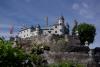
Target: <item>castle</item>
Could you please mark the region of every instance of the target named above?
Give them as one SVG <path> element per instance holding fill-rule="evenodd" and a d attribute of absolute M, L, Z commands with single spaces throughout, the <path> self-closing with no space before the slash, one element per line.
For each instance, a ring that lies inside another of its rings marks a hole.
<path fill-rule="evenodd" d="M 72 36 L 70 33 L 69 35 L 69 25 L 65 23 L 64 17 L 62 16 L 61 15 L 57 21 L 57 23 L 51 26 L 48 26 L 44 28 L 41 28 L 41 26 L 39 24 L 34 27 L 34 26 L 29 27 L 25 27 L 20 30 L 18 34 L 18 37 L 22 39 L 21 42 L 23 42 L 23 41 L 26 42 L 27 38 L 29 38 L 33 37 L 32 43 L 33 41 L 37 41 L 37 43 L 42 42 L 44 43 L 44 41 L 48 43 L 49 47 L 52 49 L 52 48 L 56 48 L 58 50 L 57 48 L 58 44 L 55 44 L 53 47 L 53 43 L 56 43 L 48 39 L 51 37 L 46 38 L 45 36 L 51 35 L 55 34 L 53 35 L 63 35 L 66 37 L 64 38 L 67 43 L 66 42 L 66 46 L 67 47 L 63 46 L 68 49 L 67 50 L 66 52 L 58 52 L 60 51 L 56 52 L 51 50 L 52 51 L 46 52 L 44 52 L 44 57 L 47 59 L 48 63 L 52 63 L 57 62 L 56 60 L 60 58 L 60 60 L 71 60 L 75 62 L 78 61 L 76 62 L 84 64 L 89 65 L 87 64 L 93 65 L 96 63 L 94 62 L 99 63 L 100 63 L 100 55 L 99 51 L 100 53 L 100 48 L 95 48 L 94 51 L 90 51 L 92 50 L 87 46 L 87 42 L 85 45 L 81 45 L 80 42 L 79 38 L 78 37 L 78 31 L 76 31 L 72 32 Z M 30 50 L 30 47 L 29 46 L 31 45 L 27 44 L 25 46 L 25 42 L 23 45 L 23 46 L 27 52 L 28 48 L 27 50 L 28 46 Z M 75 21 L 75 23 L 74 27 L 77 27 L 77 21 Z M 86 66 L 89 67 L 96 67 L 94 66 Z M 38 36 L 40 37 L 37 37 Z M 51 42 L 48 42 L 49 41 Z"/>
<path fill-rule="evenodd" d="M 65 21 L 63 16 L 60 16 L 58 20 L 57 19 L 57 23 L 51 26 L 48 26 L 44 28 L 41 28 L 41 26 L 39 24 L 34 27 L 34 26 L 29 27 L 25 27 L 20 30 L 18 34 L 18 37 L 23 38 L 28 38 L 32 36 L 45 35 L 52 35 L 50 34 L 60 35 L 69 34 L 69 25 L 64 23 L 66 22 Z"/>

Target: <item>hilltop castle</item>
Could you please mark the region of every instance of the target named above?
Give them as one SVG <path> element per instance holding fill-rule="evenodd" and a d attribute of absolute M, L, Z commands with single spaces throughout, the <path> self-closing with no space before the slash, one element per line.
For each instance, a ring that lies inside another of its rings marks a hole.
<path fill-rule="evenodd" d="M 32 45 L 29 43 L 34 42 L 36 42 L 38 44 L 39 42 L 42 46 L 45 45 L 49 47 L 50 47 L 50 51 L 48 52 L 45 51 L 43 55 L 44 55 L 44 56 L 47 60 L 48 63 L 53 63 L 58 62 L 57 59 L 62 60 L 60 61 L 65 60 L 63 61 L 67 60 L 71 60 L 75 62 L 81 63 L 87 65 L 89 64 L 92 65 L 87 67 L 93 67 L 91 66 L 95 64 L 95 60 L 97 64 L 99 62 L 100 64 L 100 58 L 99 60 L 100 55 L 98 55 L 100 51 L 99 48 L 93 49 L 95 50 L 90 50 L 90 48 L 86 45 L 88 44 L 82 45 L 81 46 L 80 39 L 78 37 L 78 31 L 75 31 L 75 30 L 71 32 L 73 33 L 69 34 L 69 25 L 65 23 L 64 17 L 62 16 L 61 15 L 57 21 L 57 23 L 51 26 L 46 25 L 48 26 L 44 28 L 41 28 L 41 26 L 39 24 L 34 27 L 34 26 L 29 27 L 25 27 L 20 30 L 18 34 L 19 40 L 17 41 L 21 41 L 21 47 L 25 49 L 25 50 L 27 53 L 30 49 L 31 51 L 32 46 L 31 48 Z M 64 35 L 64 39 L 63 37 L 65 43 L 62 44 L 63 41 L 62 40 L 58 40 L 58 42 L 55 42 L 55 40 L 53 40 L 52 36 L 50 37 L 49 35 L 53 35 L 53 34 L 58 36 L 59 37 L 58 35 Z M 77 21 L 73 21 L 75 22 L 74 28 L 73 29 L 77 27 L 78 23 L 77 25 Z M 61 52 L 61 49 L 65 49 L 64 51 L 62 50 Z M 46 43 L 42 45 L 41 43 Z M 26 40 L 28 39 L 29 41 Z M 32 40 L 31 38 L 32 36 Z"/>
<path fill-rule="evenodd" d="M 71 35 L 69 32 L 69 24 L 64 22 L 66 21 L 65 20 L 63 16 L 60 16 L 57 21 L 57 23 L 52 25 L 53 26 L 48 26 L 47 24 L 47 27 L 43 28 L 41 28 L 41 26 L 39 24 L 34 27 L 34 26 L 29 27 L 25 27 L 20 30 L 18 36 L 21 40 L 25 42 L 24 40 L 31 40 L 40 44 L 41 43 L 45 43 L 43 42 L 47 43 L 52 42 L 52 41 L 54 38 L 55 37 L 63 36 L 63 38 L 67 43 L 69 46 L 80 46 L 81 45 L 80 41 L 78 37 L 78 31 L 71 32 L 73 33 Z M 74 27 L 77 27 L 78 24 L 77 21 L 74 21 L 75 23 Z"/>
<path fill-rule="evenodd" d="M 20 30 L 18 36 L 20 38 L 16 39 L 20 42 L 21 40 L 21 46 L 24 50 L 25 49 L 26 52 L 28 52 L 32 49 L 32 45 L 34 45 L 34 44 L 31 43 L 36 43 L 35 45 L 36 45 L 40 44 L 42 47 L 40 48 L 43 48 L 44 45 L 50 47 L 50 51 L 44 51 L 44 54 L 43 55 L 49 64 L 54 63 L 60 62 L 59 61 L 59 60 L 63 61 L 68 60 L 70 60 L 74 62 L 79 63 L 86 65 L 86 67 L 96 67 L 98 64 L 98 67 L 100 67 L 99 65 L 100 61 L 100 60 L 99 56 L 100 57 L 99 53 L 100 55 L 99 51 L 100 53 L 100 48 L 90 49 L 87 45 L 87 43 L 84 44 L 86 45 L 81 45 L 80 40 L 78 36 L 79 34 L 77 33 L 79 32 L 74 29 L 77 28 L 78 23 L 76 22 L 78 21 L 74 21 L 75 23 L 73 24 L 75 24 L 71 34 L 69 34 L 69 25 L 65 23 L 64 17 L 62 16 L 61 15 L 57 21 L 57 23 L 51 26 L 46 25 L 48 26 L 44 28 L 41 28 L 41 26 L 39 24 L 34 27 L 34 26 L 29 27 L 25 27 Z M 53 36 L 49 36 L 49 35 L 53 35 L 57 37 L 60 37 L 57 35 L 62 35 L 64 36 L 62 40 L 58 39 L 60 40 L 57 41 L 52 38 Z M 41 44 L 42 42 L 44 44 Z M 16 42 L 15 43 L 16 45 Z"/>
<path fill-rule="evenodd" d="M 69 25 L 64 23 L 66 22 L 65 21 L 63 16 L 60 16 L 58 20 L 57 19 L 57 23 L 51 26 L 48 26 L 44 28 L 41 28 L 41 26 L 39 24 L 34 27 L 35 26 L 27 27 L 22 28 L 18 34 L 18 37 L 23 38 L 28 38 L 32 36 L 45 35 L 49 35 L 53 34 L 58 35 L 62 35 L 69 34 Z"/>

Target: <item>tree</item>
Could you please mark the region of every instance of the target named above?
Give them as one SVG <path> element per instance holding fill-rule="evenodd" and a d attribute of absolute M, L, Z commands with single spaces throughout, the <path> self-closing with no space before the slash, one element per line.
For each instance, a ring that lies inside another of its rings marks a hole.
<path fill-rule="evenodd" d="M 79 38 L 81 42 L 82 45 L 85 45 L 86 40 L 87 41 L 89 46 L 90 43 L 93 43 L 96 33 L 96 29 L 94 25 L 85 23 L 80 23 L 82 24 L 79 24 L 76 30 L 77 30 L 79 34 Z"/>
<path fill-rule="evenodd" d="M 46 59 L 40 54 L 43 54 L 44 52 L 44 50 L 49 50 L 49 47 L 42 44 L 33 43 L 35 44 L 32 45 L 34 45 L 32 49 L 31 56 L 31 60 L 32 60 L 36 67 L 47 67 L 47 63 L 48 64 Z"/>
<path fill-rule="evenodd" d="M 30 53 L 25 52 L 25 50 L 22 50 L 24 49 L 17 47 L 19 46 L 13 47 L 12 48 L 13 42 L 14 41 L 7 40 L 9 41 L 3 40 L 5 39 L 0 38 L 0 67 L 47 67 L 47 61 L 46 60 L 42 55 L 44 51 L 44 50 L 48 50 L 51 49 L 47 46 L 41 46 L 44 44 L 34 44 L 33 49 L 31 46 L 32 49 Z M 27 46 L 29 44 L 28 42 Z M 20 43 L 19 44 L 20 46 Z"/>
<path fill-rule="evenodd" d="M 4 39 L 0 39 L 0 66 L 3 67 L 13 67 L 22 66 L 23 65 L 22 62 L 26 60 L 26 57 L 22 50 L 17 48 L 12 48 L 12 42 L 3 40 Z"/>

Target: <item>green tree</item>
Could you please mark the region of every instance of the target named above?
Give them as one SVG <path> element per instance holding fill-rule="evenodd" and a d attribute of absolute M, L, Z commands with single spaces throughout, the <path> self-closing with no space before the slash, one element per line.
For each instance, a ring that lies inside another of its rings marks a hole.
<path fill-rule="evenodd" d="M 8 41 L 4 40 L 1 38 L 0 39 L 0 67 L 19 67 L 17 66 L 22 67 L 23 66 L 25 67 L 30 66 L 29 62 L 31 60 L 27 58 L 29 58 L 29 55 L 26 54 L 23 50 L 16 47 L 17 48 L 14 48 L 12 47 L 13 43 L 12 41 Z M 28 60 L 28 62 L 25 61 Z M 24 66 L 24 65 L 25 65 L 26 66 Z"/>
<path fill-rule="evenodd" d="M 37 67 L 47 67 L 47 63 L 48 64 L 46 59 L 45 61 L 45 58 L 40 54 L 43 54 L 45 49 L 46 50 L 48 51 L 49 49 L 49 47 L 44 45 L 45 44 L 39 44 L 35 43 L 32 45 L 34 45 L 32 49 L 31 55 L 31 59 L 36 66 Z"/>
<path fill-rule="evenodd" d="M 0 40 L 0 67 L 33 67 L 32 61 L 33 63 L 32 59 L 29 58 L 33 58 L 31 56 L 31 54 L 27 54 L 25 51 L 20 48 L 16 48 L 18 47 L 14 48 L 12 47 L 13 43 L 13 41 L 9 41 L 3 40 L 1 37 Z"/>
<path fill-rule="evenodd" d="M 24 52 L 26 51 L 21 48 L 17 47 L 13 48 L 12 45 L 13 45 L 13 41 L 8 40 L 10 41 L 3 40 L 5 39 L 0 38 L 0 67 L 47 67 L 46 64 L 47 66 L 47 61 L 40 55 L 43 54 L 44 50 L 49 50 L 49 47 L 48 46 L 44 46 L 43 48 L 42 44 L 36 44 L 36 47 L 35 45 L 30 53 Z"/>
<path fill-rule="evenodd" d="M 96 33 L 96 29 L 94 25 L 85 23 L 80 23 L 82 24 L 79 24 L 76 30 L 78 30 L 79 35 L 79 39 L 80 39 L 82 45 L 85 45 L 86 40 L 87 41 L 89 46 L 90 43 L 93 43 Z"/>

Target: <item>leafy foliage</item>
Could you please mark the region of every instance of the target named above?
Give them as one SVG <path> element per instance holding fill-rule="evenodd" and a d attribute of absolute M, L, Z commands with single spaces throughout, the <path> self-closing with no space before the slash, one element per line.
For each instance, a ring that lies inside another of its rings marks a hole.
<path fill-rule="evenodd" d="M 44 58 L 40 55 L 43 53 L 43 49 L 40 48 L 40 46 L 37 46 L 34 48 L 33 49 L 31 52 L 32 53 L 27 54 L 25 51 L 20 48 L 17 47 L 15 48 L 12 47 L 13 43 L 12 41 L 6 41 L 2 39 L 0 39 L 0 67 L 19 67 L 17 66 L 22 67 L 23 66 L 24 67 L 28 67 L 26 66 L 30 67 L 34 67 L 34 65 L 37 67 L 45 67 L 47 63 L 45 59 L 44 61 Z"/>
<path fill-rule="evenodd" d="M 94 25 L 85 23 L 81 23 L 83 24 L 79 24 L 77 28 L 77 29 L 79 33 L 79 38 L 81 42 L 82 45 L 84 45 L 87 40 L 89 44 L 92 43 L 93 43 L 95 35 L 96 35 L 96 29 Z"/>
<path fill-rule="evenodd" d="M 80 64 L 69 63 L 67 62 L 68 63 L 65 62 L 63 63 L 58 63 L 49 65 L 49 67 L 86 67 L 84 65 Z"/>
<path fill-rule="evenodd" d="M 36 66 L 37 67 L 47 67 L 47 62 L 44 58 L 44 57 L 40 55 L 44 53 L 44 50 L 49 50 L 49 47 L 45 46 L 42 44 L 37 44 L 35 43 L 32 50 L 31 55 L 31 59 L 34 63 Z"/>
<path fill-rule="evenodd" d="M 12 48 L 12 45 L 13 43 L 9 41 L 5 41 L 1 39 L 0 40 L 0 66 L 3 67 L 13 67 L 22 66 L 24 61 L 26 60 L 26 56 L 24 52 L 20 49 L 16 48 Z"/>

